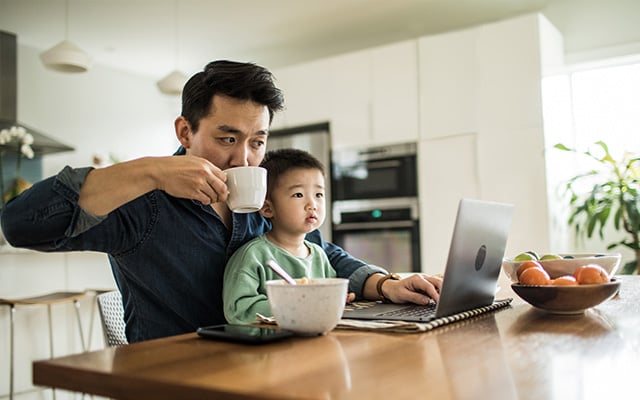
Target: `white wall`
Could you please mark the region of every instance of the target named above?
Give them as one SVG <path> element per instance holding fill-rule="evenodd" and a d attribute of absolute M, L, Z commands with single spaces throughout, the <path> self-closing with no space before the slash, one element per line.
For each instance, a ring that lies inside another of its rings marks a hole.
<path fill-rule="evenodd" d="M 39 52 L 32 48 L 19 45 L 18 56 L 18 118 L 23 122 L 75 148 L 74 152 L 55 154 L 44 158 L 43 166 L 45 177 L 55 173 L 67 164 L 75 166 L 91 165 L 92 154 L 113 154 L 123 160 L 149 155 L 170 155 L 178 146 L 173 129 L 173 121 L 180 112 L 180 98 L 176 96 L 167 96 L 160 93 L 151 78 L 94 65 L 88 72 L 80 74 L 64 74 L 46 69 L 39 60 Z"/>
<path fill-rule="evenodd" d="M 66 165 L 79 166 L 91 165 L 93 154 L 112 154 L 124 160 L 146 155 L 168 155 L 175 151 L 178 143 L 173 132 L 173 121 L 180 112 L 180 98 L 161 95 L 152 79 L 96 65 L 85 74 L 63 74 L 47 70 L 41 64 L 36 49 L 18 46 L 18 117 L 22 122 L 74 147 L 76 151 L 45 156 L 43 162 L 43 176 L 53 175 Z M 56 291 L 115 288 L 106 255 L 91 252 L 56 254 L 49 254 L 26 251 L 8 252 L 4 248 L 0 253 L 0 297 L 23 297 Z M 49 358 L 46 307 L 22 307 L 16 311 L 16 362 L 15 379 L 17 391 L 31 390 L 31 360 Z M 53 307 L 55 356 L 82 351 L 73 308 L 69 305 L 57 305 Z M 0 398 L 9 391 L 9 314 L 7 306 L 0 309 Z M 81 302 L 82 320 L 85 337 L 88 333 L 94 299 L 89 297 Z M 100 324 L 96 312 L 91 346 L 94 350 L 103 346 Z M 26 394 L 19 399 L 42 398 L 40 394 Z M 66 398 L 62 392 L 57 398 Z"/>

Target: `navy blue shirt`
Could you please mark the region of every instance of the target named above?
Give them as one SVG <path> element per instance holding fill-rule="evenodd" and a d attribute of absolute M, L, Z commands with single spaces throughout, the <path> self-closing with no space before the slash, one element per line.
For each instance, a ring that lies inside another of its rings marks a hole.
<path fill-rule="evenodd" d="M 233 225 L 230 233 L 216 212 L 210 207 L 193 200 L 177 198 L 159 190 L 152 191 L 122 206 L 105 217 L 98 217 L 87 213 L 78 206 L 78 199 L 81 186 L 91 168 L 75 169 L 66 166 L 59 174 L 39 182 L 6 205 L 2 211 L 1 224 L 7 240 L 14 246 L 49 252 L 88 250 L 107 253 L 117 285 L 122 294 L 125 310 L 126 332 L 129 342 L 133 342 L 194 331 L 200 326 L 224 323 L 222 296 L 223 273 L 227 260 L 234 251 L 246 242 L 270 229 L 270 222 L 258 213 L 233 214 Z M 324 241 L 317 230 L 307 235 L 307 239 L 323 247 L 338 275 L 350 279 L 349 290 L 361 298 L 364 281 L 375 272 L 387 273 L 382 269 L 355 259 L 338 246 Z"/>

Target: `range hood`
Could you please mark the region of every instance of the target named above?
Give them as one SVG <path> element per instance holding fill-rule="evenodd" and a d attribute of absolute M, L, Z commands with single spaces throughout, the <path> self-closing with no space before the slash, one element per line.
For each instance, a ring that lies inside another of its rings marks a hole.
<path fill-rule="evenodd" d="M 50 137 L 22 123 L 17 120 L 17 44 L 16 35 L 4 31 L 0 31 L 0 129 L 7 129 L 14 126 L 18 127 L 22 127 L 34 136 L 34 142 L 31 146 L 36 156 L 74 150 L 73 148 Z"/>

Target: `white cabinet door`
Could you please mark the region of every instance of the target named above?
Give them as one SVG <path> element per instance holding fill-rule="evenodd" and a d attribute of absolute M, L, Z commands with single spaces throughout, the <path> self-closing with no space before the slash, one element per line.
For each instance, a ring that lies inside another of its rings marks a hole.
<path fill-rule="evenodd" d="M 476 56 L 477 28 L 433 36 L 419 38 L 419 62 L 421 138 L 424 139 L 476 132 L 477 76 L 478 72 Z"/>
<path fill-rule="evenodd" d="M 376 144 L 382 144 L 404 142 L 414 142 L 418 140 L 419 133 L 418 86 L 418 79 L 417 40 L 410 40 L 372 49 L 371 54 L 371 110 L 372 142 Z"/>
<path fill-rule="evenodd" d="M 333 101 L 331 116 L 333 142 L 337 147 L 354 146 L 365 146 L 412 141 L 417 141 L 419 134 L 417 44 L 416 40 L 411 40 L 349 54 L 333 58 L 332 87 L 335 94 Z"/>
<path fill-rule="evenodd" d="M 330 127 L 333 147 L 346 147 L 367 145 L 371 143 L 370 102 L 370 51 L 360 51 L 330 58 L 331 66 L 331 81 L 330 85 L 332 96 L 330 103 Z"/>
<path fill-rule="evenodd" d="M 418 83 L 417 40 L 410 40 L 389 45 L 355 52 L 288 67 L 274 71 L 277 85 L 284 91 L 286 110 L 274 119 L 272 128 L 282 128 L 329 121 L 333 147 L 369 146 L 383 144 L 416 141 L 419 135 Z"/>
<path fill-rule="evenodd" d="M 292 66 L 273 71 L 276 79 L 276 84 L 283 92 L 285 100 L 285 110 L 274 118 L 272 129 L 298 126 L 328 121 L 330 116 L 330 106 L 333 95 L 329 84 L 331 71 L 330 64 L 326 59 Z"/>
<path fill-rule="evenodd" d="M 420 215 L 420 222 L 422 265 L 422 271 L 431 274 L 444 273 L 443 269 L 446 263 L 456 210 L 461 197 L 479 198 L 481 191 L 481 183 L 478 179 L 478 168 L 479 164 L 477 146 L 478 134 L 467 134 L 420 141 L 418 148 Z"/>

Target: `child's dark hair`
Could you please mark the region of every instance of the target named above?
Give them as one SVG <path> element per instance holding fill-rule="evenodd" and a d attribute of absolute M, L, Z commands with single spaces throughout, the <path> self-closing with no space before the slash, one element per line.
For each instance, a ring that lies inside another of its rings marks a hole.
<path fill-rule="evenodd" d="M 325 170 L 324 166 L 319 160 L 309 153 L 302 150 L 289 148 L 274 150 L 267 152 L 261 164 L 267 171 L 267 197 L 270 194 L 281 176 L 292 169 L 310 169 L 319 170 L 325 177 Z"/>

